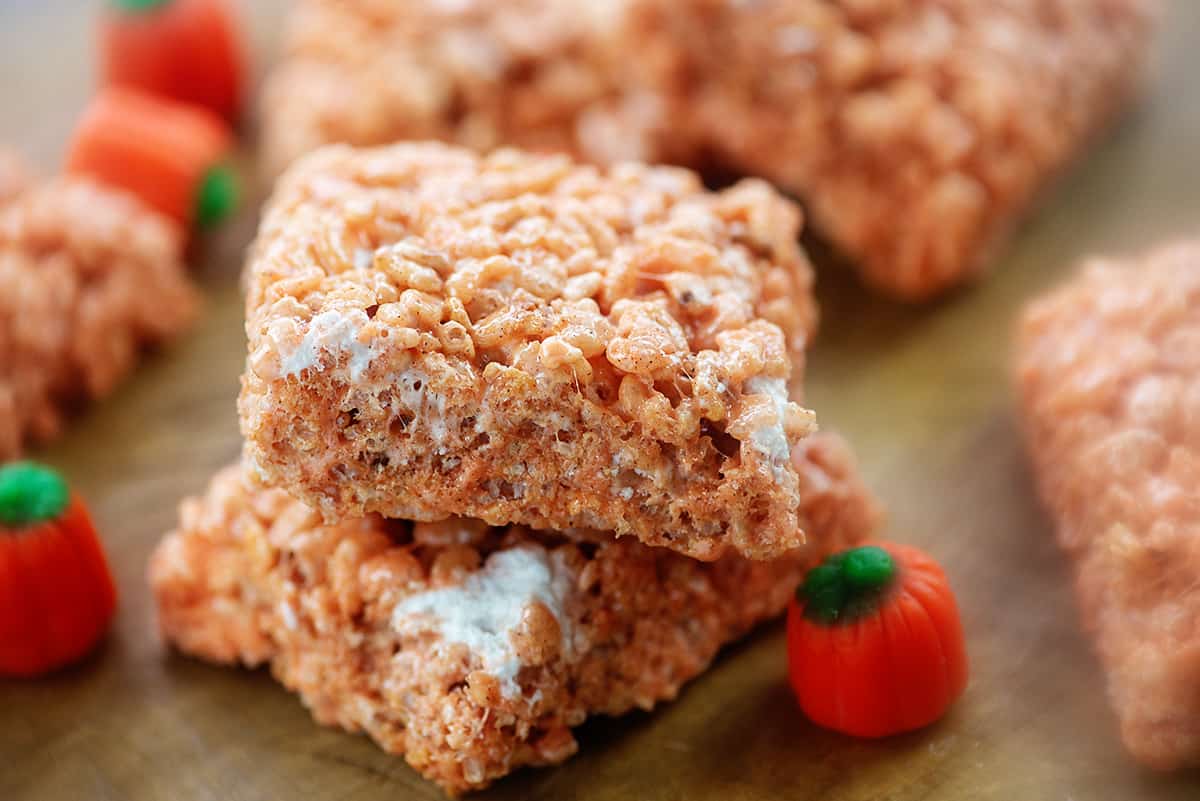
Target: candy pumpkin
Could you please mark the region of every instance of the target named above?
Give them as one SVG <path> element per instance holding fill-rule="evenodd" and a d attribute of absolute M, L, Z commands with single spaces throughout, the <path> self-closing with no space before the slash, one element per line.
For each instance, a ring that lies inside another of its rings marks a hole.
<path fill-rule="evenodd" d="M 237 205 L 237 180 L 228 162 L 234 141 L 225 123 L 204 109 L 181 104 L 129 89 L 111 88 L 101 91 L 85 109 L 69 147 L 65 170 L 134 194 L 148 206 L 173 219 L 186 228 L 211 226 L 228 216 Z"/>
<path fill-rule="evenodd" d="M 790 682 L 805 714 L 818 725 L 858 737 L 881 737 L 924 727 L 940 718 L 966 688 L 968 668 L 963 632 L 955 599 L 943 570 L 927 555 L 910 546 L 886 543 L 857 548 L 834 555 L 808 573 L 789 608 L 787 628 Z"/>
<path fill-rule="evenodd" d="M 102 81 L 106 85 L 126 86 L 178 101 L 203 107 L 231 122 L 236 120 L 242 109 L 246 68 L 246 59 L 234 14 L 225 0 L 108 0 L 101 18 L 99 36 Z"/>
<path fill-rule="evenodd" d="M 57 473 L 33 463 L 23 462 L 0 467 L 0 675 L 24 677 L 35 676 L 75 661 L 90 651 L 106 632 L 115 611 L 116 593 L 108 564 L 86 508 Z"/>

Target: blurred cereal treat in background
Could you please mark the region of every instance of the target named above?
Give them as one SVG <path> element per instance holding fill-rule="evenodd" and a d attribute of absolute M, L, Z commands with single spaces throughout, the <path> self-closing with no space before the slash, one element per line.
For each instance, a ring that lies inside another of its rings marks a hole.
<path fill-rule="evenodd" d="M 141 350 L 178 334 L 193 318 L 197 300 L 182 260 L 181 233 L 170 221 L 146 209 L 132 197 L 80 179 L 61 178 L 28 188 L 0 208 L 0 460 L 15 457 L 25 444 L 43 441 L 58 434 L 65 414 L 84 401 L 105 395 L 131 370 Z"/>
<path fill-rule="evenodd" d="M 1076 155 L 1137 90 L 1159 0 L 837 0 L 766 0 L 747 5 L 721 0 L 626 0 L 620 3 L 555 0 L 425 2 L 302 0 L 290 20 L 284 58 L 268 81 L 264 96 L 266 169 L 273 174 L 304 152 L 326 143 L 380 144 L 402 139 L 442 139 L 486 151 L 501 145 L 568 151 L 585 160 L 669 162 L 763 176 L 806 201 L 818 230 L 854 261 L 869 284 L 903 299 L 924 299 L 979 274 L 1048 180 Z"/>
<path fill-rule="evenodd" d="M 441 139 L 485 152 L 504 145 L 577 153 L 598 161 L 661 160 L 670 135 L 681 140 L 685 134 L 653 107 L 654 97 L 640 108 L 631 87 L 623 86 L 608 49 L 623 20 L 616 4 L 569 0 L 489 0 L 462 2 L 422 2 L 305 0 L 297 4 L 288 25 L 284 57 L 267 80 L 263 96 L 265 168 L 274 176 L 301 154 L 327 143 L 374 145 L 403 140 Z"/>
<path fill-rule="evenodd" d="M 747 5 L 720 0 L 631 0 L 632 28 L 649 38 L 630 47 L 630 54 L 657 52 L 652 43 L 670 41 L 678 45 L 670 58 L 632 60 L 645 73 L 636 80 L 677 101 L 715 159 L 741 172 L 760 175 L 801 196 L 817 230 L 854 260 L 869 285 L 906 299 L 923 299 L 980 273 L 1038 191 L 1136 92 L 1158 7 L 1158 0 L 836 0 L 765 0 Z"/>
<path fill-rule="evenodd" d="M 1074 562 L 1080 608 L 1107 673 L 1109 696 L 1119 718 L 1125 744 L 1140 762 L 1165 770 L 1200 761 L 1200 511 L 1200 240 L 1167 246 L 1126 262 L 1094 261 L 1073 281 L 1032 304 L 1022 319 L 1017 348 L 1016 375 L 1029 446 L 1041 494 L 1056 523 L 1058 542 Z"/>
<path fill-rule="evenodd" d="M 19 154 L 10 149 L 0 146 L 0 205 L 9 202 L 32 185 L 35 176 L 32 168 Z"/>

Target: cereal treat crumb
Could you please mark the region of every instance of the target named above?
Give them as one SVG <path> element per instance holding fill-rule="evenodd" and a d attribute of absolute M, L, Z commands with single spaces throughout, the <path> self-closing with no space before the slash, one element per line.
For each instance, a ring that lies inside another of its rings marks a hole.
<path fill-rule="evenodd" d="M 169 221 L 144 208 L 134 198 L 79 179 L 59 179 L 25 190 L 0 208 L 0 460 L 17 456 L 26 442 L 44 440 L 58 434 L 64 414 L 83 400 L 105 396 L 132 369 L 140 350 L 174 336 L 192 319 L 197 300 L 181 259 L 181 234 Z"/>
<path fill-rule="evenodd" d="M 1076 564 L 1078 594 L 1086 628 L 1093 633 L 1127 747 L 1142 763 L 1165 770 L 1200 761 L 1200 505 L 1196 493 L 1200 482 L 1200 240 L 1163 248 L 1129 264 L 1094 262 L 1075 281 L 1033 304 L 1024 316 L 1018 345 L 1017 375 L 1030 448 L 1042 496 L 1057 522 L 1059 542 Z"/>
<path fill-rule="evenodd" d="M 818 229 L 856 261 L 870 284 L 907 299 L 925 298 L 977 274 L 1046 182 L 1135 94 L 1160 0 L 755 0 L 624 0 L 618 4 L 566 0 L 478 0 L 450 3 L 379 3 L 366 0 L 303 0 L 292 16 L 283 60 L 268 82 L 264 100 L 265 160 L 275 172 L 309 149 L 332 142 L 374 146 L 404 139 L 441 139 L 485 151 L 504 145 L 565 151 L 595 163 L 634 160 L 720 167 L 769 179 L 806 200 Z"/>
<path fill-rule="evenodd" d="M 376 512 L 387 517 L 431 521 L 454 515 L 554 529 L 604 529 L 709 560 L 730 548 L 765 559 L 803 544 L 800 477 L 789 457 L 815 429 L 814 414 L 798 405 L 804 350 L 815 319 L 809 266 L 796 242 L 801 217 L 795 207 L 756 180 L 711 194 L 686 170 L 623 165 L 607 171 L 573 165 L 567 158 L 498 151 L 487 158 L 437 144 L 408 144 L 362 151 L 333 146 L 304 159 L 283 179 L 267 213 L 249 266 L 247 327 L 250 352 L 240 405 L 247 452 L 261 477 L 317 507 L 329 521 Z"/>
<path fill-rule="evenodd" d="M 575 532 L 573 541 L 517 527 L 496 529 L 467 519 L 411 524 L 371 517 L 325 526 L 319 515 L 279 490 L 251 489 L 238 466 L 217 474 L 205 497 L 183 503 L 180 528 L 166 537 L 150 561 L 150 576 L 165 636 L 185 652 L 213 661 L 253 666 L 269 662 L 277 679 L 300 695 L 318 722 L 364 732 L 452 794 L 480 788 L 523 765 L 547 765 L 563 761 L 578 749 L 571 730 L 591 714 L 617 715 L 674 698 L 682 685 L 706 669 L 719 648 L 783 609 L 807 562 L 798 552 L 764 563 L 731 556 L 709 564 L 635 542 Z M 867 533 L 849 524 L 835 527 L 846 539 L 828 541 L 831 548 L 855 544 Z"/>

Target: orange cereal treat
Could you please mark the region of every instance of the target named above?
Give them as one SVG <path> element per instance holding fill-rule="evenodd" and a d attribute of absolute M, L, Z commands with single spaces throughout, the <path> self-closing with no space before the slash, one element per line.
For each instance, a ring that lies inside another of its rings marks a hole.
<path fill-rule="evenodd" d="M 754 558 L 770 558 L 804 544 L 803 478 L 789 457 L 815 432 L 814 415 L 798 404 L 805 347 L 815 322 L 810 268 L 796 241 L 801 217 L 795 207 L 758 181 L 711 194 L 686 170 L 625 165 L 606 170 L 573 165 L 567 158 L 499 151 L 487 157 L 436 144 L 408 144 L 359 151 L 334 146 L 307 157 L 283 178 L 264 221 L 249 264 L 247 327 L 250 352 L 239 405 L 248 456 L 260 477 L 310 503 L 329 520 L 373 514 L 428 521 L 460 516 L 553 529 L 600 528 L 711 561 L 731 549 Z"/>
<path fill-rule="evenodd" d="M 479 788 L 522 766 L 556 764 L 578 750 L 571 729 L 593 714 L 617 715 L 674 698 L 683 684 L 706 669 L 719 648 L 784 609 L 807 561 L 798 553 L 763 563 L 732 556 L 709 564 L 635 542 L 576 532 L 574 541 L 517 527 L 494 529 L 469 519 L 411 524 L 371 517 L 324 526 L 319 515 L 279 490 L 251 489 L 238 466 L 218 473 L 204 497 L 184 502 L 179 530 L 168 535 L 152 558 L 149 570 L 164 635 L 181 650 L 208 660 L 252 666 L 269 663 L 276 677 L 301 697 L 318 722 L 364 732 L 451 794 Z M 859 541 L 867 532 L 840 526 L 849 538 L 828 542 L 833 549 Z"/>
<path fill-rule="evenodd" d="M 1109 692 L 1127 747 L 1140 762 L 1165 770 L 1200 761 L 1200 509 L 1196 494 L 1200 476 L 1200 241 L 1161 248 L 1127 264 L 1100 261 L 1090 264 L 1077 279 L 1033 304 L 1022 319 L 1017 354 L 1017 379 L 1031 452 L 1041 493 L 1057 524 L 1059 542 L 1075 563 L 1078 594 L 1086 628 L 1092 633 L 1107 674 Z"/>
<path fill-rule="evenodd" d="M 569 151 L 582 160 L 605 164 L 628 159 L 700 167 L 714 162 L 726 170 L 764 177 L 805 199 L 818 229 L 856 262 L 868 283 L 904 299 L 926 298 L 978 274 L 1041 189 L 1136 92 L 1160 0 L 936 0 L 759 0 L 628 0 L 619 4 L 558 0 L 478 0 L 450 3 L 382 3 L 365 0 L 302 0 L 290 21 L 285 58 L 268 81 L 264 99 L 266 161 L 276 173 L 302 153 L 327 143 L 374 145 L 405 139 L 437 138 L 486 151 L 501 145 Z"/>
<path fill-rule="evenodd" d="M 0 206 L 14 199 L 33 184 L 34 175 L 28 164 L 17 153 L 0 146 Z"/>
<path fill-rule="evenodd" d="M 634 0 L 631 30 L 676 44 L 671 56 L 647 60 L 640 78 L 690 110 L 710 152 L 736 170 L 764 177 L 803 198 L 815 228 L 853 259 L 868 284 L 903 299 L 922 300 L 979 274 L 1046 182 L 1137 92 L 1159 0 L 763 0 L 749 4 L 712 0 Z M 630 54 L 651 52 L 649 41 L 629 45 Z"/>
<path fill-rule="evenodd" d="M 64 414 L 84 400 L 106 395 L 132 368 L 140 351 L 176 335 L 192 318 L 197 299 L 181 260 L 181 234 L 171 222 L 144 207 L 132 197 L 80 179 L 57 179 L 26 190 L 0 208 L 0 460 L 15 457 L 26 443 L 48 439 L 59 432 Z"/>
<path fill-rule="evenodd" d="M 474 0 L 470 2 L 427 3 L 303 0 L 295 4 L 285 35 L 285 55 L 269 75 L 263 90 L 264 159 L 268 174 L 276 175 L 301 155 L 326 144 L 380 145 L 402 140 L 442 140 L 486 152 L 501 146 L 577 153 L 601 162 L 659 160 L 668 145 L 685 137 L 648 93 L 623 92 L 602 31 L 619 21 L 611 4 L 574 0 Z"/>

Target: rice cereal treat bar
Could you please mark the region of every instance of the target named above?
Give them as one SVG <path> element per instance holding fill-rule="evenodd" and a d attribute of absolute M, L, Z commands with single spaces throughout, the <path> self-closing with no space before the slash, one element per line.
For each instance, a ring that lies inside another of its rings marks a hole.
<path fill-rule="evenodd" d="M 501 146 L 579 153 L 601 163 L 659 160 L 673 142 L 678 161 L 686 161 L 683 131 L 669 120 L 649 93 L 622 87 L 607 31 L 623 19 L 617 4 L 577 0 L 476 0 L 450 3 L 355 0 L 301 0 L 289 16 L 282 59 L 270 73 L 263 89 L 263 159 L 268 175 L 277 175 L 298 157 L 325 144 L 381 145 L 403 140 L 443 140 L 486 152 Z"/>
<path fill-rule="evenodd" d="M 854 261 L 869 285 L 910 301 L 927 298 L 980 273 L 1038 192 L 1137 92 L 1159 0 L 767 0 L 751 3 L 711 0 L 631 0 L 627 52 L 652 56 L 631 63 L 646 72 L 635 79 L 688 110 L 708 153 L 740 172 L 761 176 L 802 198 L 816 228 Z"/>
<path fill-rule="evenodd" d="M 1075 564 L 1079 602 L 1107 674 L 1109 692 L 1127 747 L 1139 761 L 1162 770 L 1200 761 L 1200 471 L 1200 241 L 1165 247 L 1128 263 L 1094 261 L 1073 282 L 1034 303 L 1022 320 L 1017 355 L 1017 377 L 1030 448 L 1041 493 L 1057 524 L 1059 542 Z"/>
<path fill-rule="evenodd" d="M 0 145 L 0 205 L 7 203 L 31 186 L 34 180 L 32 170 L 18 154 Z"/>
<path fill-rule="evenodd" d="M 633 541 L 575 532 L 573 541 L 517 527 L 496 530 L 469 519 L 411 524 L 372 517 L 324 525 L 316 512 L 279 490 L 251 489 L 238 466 L 218 474 L 204 497 L 184 502 L 180 527 L 163 541 L 151 560 L 150 574 L 163 632 L 181 650 L 207 660 L 251 666 L 269 663 L 278 680 L 299 694 L 318 722 L 364 732 L 451 794 L 479 788 L 524 765 L 548 765 L 563 761 L 578 749 L 571 730 L 591 714 L 617 715 L 674 698 L 683 684 L 706 669 L 719 648 L 783 609 L 807 562 L 799 552 L 765 563 L 731 556 L 709 564 Z M 834 516 L 846 514 L 826 543 L 832 549 L 856 543 L 868 532 L 857 524 L 869 502 L 853 482 L 831 475 L 826 499 Z"/>
<path fill-rule="evenodd" d="M 65 415 L 82 401 L 106 395 L 131 370 L 141 350 L 170 338 L 191 322 L 197 300 L 181 260 L 181 233 L 167 220 L 145 208 L 132 197 L 80 179 L 55 179 L 22 191 L 0 207 L 0 461 L 17 456 L 24 445 L 57 435 Z"/>
<path fill-rule="evenodd" d="M 436 144 L 405 144 L 377 149 L 328 148 L 303 160 L 283 179 L 266 215 L 249 264 L 247 326 L 250 353 L 239 406 L 247 453 L 259 476 L 318 508 L 329 521 L 377 512 L 385 517 L 432 521 L 455 515 L 559 530 L 579 527 L 612 531 L 704 559 L 718 558 L 729 548 L 755 558 L 776 556 L 805 542 L 799 476 L 789 457 L 815 429 L 813 414 L 797 403 L 805 348 L 815 319 L 809 266 L 797 244 L 799 212 L 762 182 L 748 181 L 712 194 L 687 170 L 623 165 L 607 171 L 572 164 L 567 158 L 500 151 L 487 157 Z"/>
<path fill-rule="evenodd" d="M 285 58 L 270 79 L 264 96 L 265 158 L 274 172 L 318 145 L 335 142 L 365 145 L 434 137 L 486 151 L 503 144 L 570 151 L 582 160 L 605 164 L 624 159 L 717 167 L 769 179 L 804 199 L 819 230 L 857 263 L 868 283 L 902 298 L 923 299 L 978 274 L 1039 191 L 1136 92 L 1159 0 L 774 0 L 626 0 L 614 4 L 573 0 L 476 0 L 452 3 L 304 0 L 290 19 Z"/>

